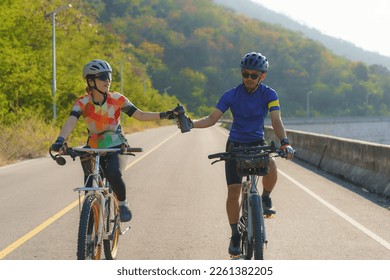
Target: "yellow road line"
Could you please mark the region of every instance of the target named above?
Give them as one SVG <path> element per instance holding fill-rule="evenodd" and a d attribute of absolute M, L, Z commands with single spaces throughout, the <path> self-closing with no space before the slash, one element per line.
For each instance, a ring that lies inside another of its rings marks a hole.
<path fill-rule="evenodd" d="M 1 251 L 0 252 L 0 259 L 2 259 L 7 255 L 27 241 L 47 227 L 75 207 L 79 202 L 78 198 L 77 200 L 73 202 L 69 205 L 56 214 L 51 217 L 35 228 L 14 242 Z"/>
<path fill-rule="evenodd" d="M 69 205 L 48 219 L 26 234 L 2 250 L 0 252 L 0 260 L 2 259 L 16 249 L 33 237 L 64 215 L 75 207 L 79 204 L 79 198 Z M 156 146 L 128 165 L 126 166 L 125 171 L 143 159 L 179 133 L 181 131 L 177 131 L 177 132 L 167 138 Z"/>

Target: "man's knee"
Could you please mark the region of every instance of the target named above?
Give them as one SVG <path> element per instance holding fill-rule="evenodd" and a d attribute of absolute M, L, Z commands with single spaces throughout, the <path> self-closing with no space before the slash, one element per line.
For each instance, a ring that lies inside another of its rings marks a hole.
<path fill-rule="evenodd" d="M 233 185 L 228 185 L 228 199 L 237 200 L 239 199 L 241 191 L 241 184 L 231 184 Z"/>
<path fill-rule="evenodd" d="M 274 158 L 270 158 L 269 161 L 269 169 L 270 173 L 273 173 L 277 171 L 277 167 L 276 160 Z"/>

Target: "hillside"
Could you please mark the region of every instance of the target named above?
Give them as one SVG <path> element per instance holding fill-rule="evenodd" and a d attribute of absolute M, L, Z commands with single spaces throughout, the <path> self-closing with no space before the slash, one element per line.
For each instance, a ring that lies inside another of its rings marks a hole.
<path fill-rule="evenodd" d="M 167 92 L 176 96 L 197 116 L 208 114 L 219 98 L 226 90 L 241 82 L 239 63 L 243 54 L 252 51 L 262 52 L 270 60 L 270 67 L 265 83 L 276 89 L 283 103 L 283 115 L 293 117 L 305 117 L 307 98 L 310 92 L 310 110 L 314 116 L 389 115 L 390 101 L 389 71 L 385 67 L 375 64 L 369 66 L 365 63 L 352 61 L 335 54 L 318 42 L 308 38 L 302 34 L 285 28 L 240 15 L 232 10 L 217 4 L 213 5 L 211 0 L 149 0 L 141 1 L 124 0 L 119 3 L 106 0 L 88 0 L 95 4 L 100 2 L 107 7 L 99 13 L 99 19 L 125 41 L 143 52 L 138 58 L 146 67 L 154 87 L 162 93 Z M 240 5 L 245 2 L 239 1 Z"/>
<path fill-rule="evenodd" d="M 310 111 L 316 116 L 388 115 L 390 106 L 390 72 L 379 64 L 370 66 L 335 55 L 319 43 L 290 30 L 237 14 L 230 9 L 215 4 L 210 0 L 123 0 L 119 1 L 101 0 L 73 0 L 71 9 L 58 15 L 56 28 L 57 78 L 57 90 L 56 97 L 59 121 L 66 118 L 76 97 L 83 93 L 85 85 L 80 73 L 83 65 L 90 60 L 99 57 L 108 59 L 114 68 L 112 89 L 119 91 L 122 85 L 125 94 L 139 107 L 146 110 L 157 110 L 170 109 L 178 99 L 195 116 L 202 116 L 209 113 L 224 92 L 241 82 L 239 64 L 242 56 L 249 51 L 262 52 L 271 62 L 265 83 L 276 89 L 282 101 L 283 115 L 294 117 L 306 117 L 306 98 L 310 91 Z M 63 1 L 55 0 L 50 4 L 43 0 L 22 5 L 23 0 L 0 2 L 0 7 L 5 17 L 0 24 L 1 46 L 0 60 L 4 83 L 0 84 L 0 123 L 10 124 L 28 113 L 41 117 L 46 121 L 52 121 L 53 98 L 51 92 L 51 22 L 43 15 L 62 5 Z"/>
<path fill-rule="evenodd" d="M 331 52 L 321 44 L 298 33 L 281 27 L 240 15 L 230 9 L 215 4 L 210 0 L 72 0 L 72 8 L 58 14 L 56 20 L 56 96 L 52 96 L 52 21 L 44 15 L 62 6 L 63 0 L 44 1 L 9 0 L 0 2 L 0 9 L 3 16 L 0 25 L 0 67 L 3 81 L 0 85 L 0 144 L 0 161 L 30 157 L 39 152 L 44 155 L 70 111 L 76 98 L 84 93 L 85 82 L 81 76 L 82 67 L 89 61 L 96 58 L 107 59 L 113 68 L 112 91 L 121 91 L 139 108 L 146 111 L 161 111 L 173 108 L 177 102 L 184 104 L 191 117 L 200 117 L 210 113 L 217 101 L 224 92 L 241 82 L 240 61 L 244 54 L 251 51 L 262 52 L 269 60 L 270 66 L 264 83 L 274 88 L 280 97 L 282 114 L 286 117 L 306 118 L 307 98 L 310 97 L 310 114 L 315 117 L 338 116 L 386 116 L 390 114 L 390 72 L 383 66 L 366 64 L 348 60 Z M 85 141 L 85 125 L 79 122 L 68 143 Z M 124 127 L 134 128 L 138 123 L 132 118 L 122 118 Z M 57 119 L 53 119 L 53 105 L 56 101 L 57 107 Z"/>
<path fill-rule="evenodd" d="M 360 61 L 369 65 L 376 64 L 385 66 L 388 69 L 390 69 L 390 57 L 384 56 L 378 53 L 367 51 L 354 45 L 353 43 L 326 35 L 315 29 L 301 24 L 286 16 L 272 11 L 261 5 L 248 0 L 242 0 L 238 1 L 234 0 L 212 0 L 216 3 L 230 8 L 239 13 L 241 13 L 249 17 L 263 21 L 268 23 L 277 25 L 302 34 L 306 37 L 319 42 L 334 53 L 353 61 Z"/>

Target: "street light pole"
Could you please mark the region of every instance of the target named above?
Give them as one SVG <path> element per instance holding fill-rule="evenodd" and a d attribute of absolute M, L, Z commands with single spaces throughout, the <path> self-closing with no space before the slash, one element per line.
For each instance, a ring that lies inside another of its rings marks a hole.
<path fill-rule="evenodd" d="M 56 111 L 56 46 L 55 41 L 56 43 L 55 34 L 55 22 L 56 14 L 62 11 L 72 7 L 72 6 L 73 5 L 69 4 L 68 5 L 62 6 L 49 13 L 45 14 L 46 18 L 51 16 L 52 20 L 52 88 L 53 108 L 53 118 L 55 121 L 57 116 Z"/>
<path fill-rule="evenodd" d="M 306 114 L 307 119 L 309 118 L 310 114 L 310 107 L 309 96 L 312 92 L 313 91 L 309 91 L 308 93 L 307 91 L 306 98 L 307 96 L 306 101 L 306 110 L 307 116 Z"/>

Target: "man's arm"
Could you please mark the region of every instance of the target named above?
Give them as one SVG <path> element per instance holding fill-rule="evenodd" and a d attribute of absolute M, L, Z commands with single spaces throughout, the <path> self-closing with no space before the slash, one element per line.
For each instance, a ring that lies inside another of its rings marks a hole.
<path fill-rule="evenodd" d="M 279 110 L 275 110 L 271 112 L 270 113 L 271 120 L 275 135 L 276 135 L 281 142 L 281 149 L 285 151 L 286 153 L 286 159 L 292 160 L 295 152 L 291 146 L 287 137 L 283 123 L 281 119 L 280 111 Z"/>
<path fill-rule="evenodd" d="M 279 110 L 275 110 L 270 112 L 270 116 L 272 125 L 276 136 L 277 136 L 280 141 L 285 138 L 287 138 L 287 137 L 283 123 L 281 119 L 280 111 Z"/>
<path fill-rule="evenodd" d="M 201 119 L 197 120 L 196 120 L 193 122 L 194 126 L 194 128 L 205 128 L 213 126 L 223 115 L 223 112 L 216 108 L 211 112 L 211 114 Z"/>

